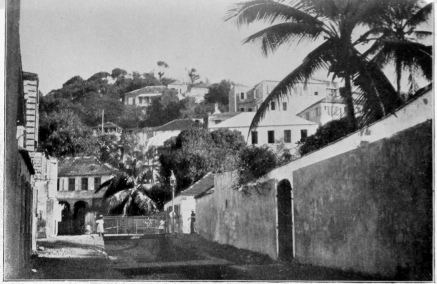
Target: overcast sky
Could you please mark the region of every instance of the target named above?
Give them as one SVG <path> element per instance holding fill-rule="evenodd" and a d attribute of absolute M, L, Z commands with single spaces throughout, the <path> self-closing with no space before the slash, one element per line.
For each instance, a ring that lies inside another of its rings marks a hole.
<path fill-rule="evenodd" d="M 115 68 L 122 68 L 129 72 L 136 71 L 143 73 L 158 69 L 155 62 L 162 60 L 171 65 L 166 75 L 182 81 L 186 73 L 185 68 L 195 67 L 203 80 L 207 77 L 211 83 L 226 79 L 249 85 L 253 85 L 264 79 L 281 80 L 300 63 L 305 55 L 319 43 L 281 48 L 278 52 L 266 58 L 262 56 L 259 46 L 252 44 L 242 44 L 242 40 L 262 27 L 256 26 L 238 29 L 233 22 L 223 22 L 227 11 L 238 0 L 63 0 L 21 0 L 22 7 L 20 28 L 23 71 L 38 73 L 40 80 L 40 88 L 44 95 L 53 89 L 61 88 L 63 83 L 73 76 L 78 75 L 85 79 L 100 71 L 110 72 Z M 327 75 L 322 73 L 316 76 L 322 78 Z"/>

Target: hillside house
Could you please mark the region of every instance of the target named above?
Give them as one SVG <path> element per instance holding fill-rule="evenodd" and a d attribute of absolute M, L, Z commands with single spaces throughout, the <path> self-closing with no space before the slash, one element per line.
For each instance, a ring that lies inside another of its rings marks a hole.
<path fill-rule="evenodd" d="M 311 105 L 303 110 L 297 114 L 297 116 L 316 123 L 321 126 L 332 120 L 337 120 L 342 118 L 346 116 L 346 105 L 342 97 L 336 96 L 328 96 Z M 359 105 L 355 105 L 355 112 L 356 116 L 360 115 L 362 108 L 363 107 Z"/>
<path fill-rule="evenodd" d="M 167 89 L 165 86 L 149 86 L 129 92 L 124 94 L 124 101 L 125 105 L 129 105 L 141 107 L 148 107 L 151 103 L 153 98 L 159 97 L 161 96 L 163 91 Z"/>
<path fill-rule="evenodd" d="M 114 123 L 110 122 L 105 122 L 102 127 L 102 125 L 101 125 L 93 127 L 93 135 L 97 135 L 99 133 L 108 134 L 112 135 L 121 136 L 123 130 L 121 127 Z"/>
<path fill-rule="evenodd" d="M 337 84 L 330 81 L 314 79 L 310 79 L 306 84 L 301 83 L 296 85 L 286 98 L 277 102 L 272 102 L 271 105 L 272 110 L 288 111 L 294 113 L 294 114 L 298 112 L 329 94 L 335 94 L 337 91 Z M 232 85 L 229 94 L 229 112 L 256 112 L 261 104 L 279 83 L 279 81 L 263 80 L 252 88 L 242 85 Z"/>
<path fill-rule="evenodd" d="M 254 128 L 249 134 L 249 128 L 255 114 L 255 112 L 244 112 L 230 118 L 216 125 L 207 126 L 212 131 L 221 128 L 227 128 L 231 130 L 237 130 L 242 134 L 248 145 L 254 145 L 258 146 L 263 145 L 272 145 L 276 144 L 280 141 L 283 141 L 288 149 L 294 149 L 297 142 L 306 137 L 315 133 L 318 126 L 316 123 L 298 117 L 287 111 L 268 111 L 255 130 Z"/>

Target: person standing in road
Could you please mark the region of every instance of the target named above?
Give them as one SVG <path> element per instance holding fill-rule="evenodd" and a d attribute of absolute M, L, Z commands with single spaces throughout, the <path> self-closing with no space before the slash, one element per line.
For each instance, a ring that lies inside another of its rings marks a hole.
<path fill-rule="evenodd" d="M 192 210 L 191 217 L 187 219 L 190 220 L 191 220 L 190 227 L 190 233 L 193 234 L 195 233 L 195 226 L 196 216 L 194 212 L 194 210 Z"/>
<path fill-rule="evenodd" d="M 96 219 L 97 227 L 97 231 L 98 235 L 103 237 L 104 235 L 104 226 L 103 226 L 104 224 L 103 215 L 99 215 L 99 219 L 97 221 Z"/>

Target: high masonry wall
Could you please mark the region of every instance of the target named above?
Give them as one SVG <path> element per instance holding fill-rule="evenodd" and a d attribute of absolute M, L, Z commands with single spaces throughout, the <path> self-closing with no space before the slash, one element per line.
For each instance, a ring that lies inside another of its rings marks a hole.
<path fill-rule="evenodd" d="M 197 230 L 202 236 L 217 242 L 264 253 L 276 259 L 281 248 L 292 246 L 292 250 L 285 250 L 286 256 L 302 263 L 383 276 L 391 279 L 414 280 L 432 280 L 433 250 L 433 105 L 433 93 L 429 91 L 383 119 L 336 142 L 271 171 L 257 182 L 267 182 L 271 187 L 262 194 L 254 193 L 246 195 L 232 187 L 234 177 L 232 173 L 216 174 L 214 193 L 197 199 Z M 279 187 L 285 183 L 291 185 L 291 203 L 292 221 L 285 231 L 279 224 L 278 204 L 287 204 L 278 199 Z"/>
<path fill-rule="evenodd" d="M 217 242 L 221 244 L 225 244 L 266 254 L 273 258 L 277 257 L 276 240 L 276 205 L 275 190 L 267 190 L 260 194 L 256 193 L 250 194 L 246 194 L 235 189 L 233 185 L 237 176 L 236 173 L 230 173 L 216 174 L 215 178 L 214 193 L 197 199 L 196 202 L 196 229 L 199 234 L 206 238 Z M 274 184 L 267 184 L 267 187 L 272 187 Z"/>
<path fill-rule="evenodd" d="M 432 122 L 428 121 L 399 133 L 392 137 L 368 144 L 348 152 L 294 171 L 293 176 L 295 239 L 295 257 L 299 262 L 339 268 L 387 276 L 421 280 L 430 279 L 432 271 L 432 237 L 433 211 L 432 202 L 433 198 L 432 183 Z"/>

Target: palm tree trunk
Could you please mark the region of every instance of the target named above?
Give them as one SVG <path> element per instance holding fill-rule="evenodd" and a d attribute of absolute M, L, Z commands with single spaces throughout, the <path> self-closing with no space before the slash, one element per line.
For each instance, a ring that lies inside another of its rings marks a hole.
<path fill-rule="evenodd" d="M 348 125 L 351 131 L 353 131 L 357 129 L 355 114 L 354 106 L 353 102 L 352 91 L 351 82 L 351 78 L 349 74 L 346 74 L 345 79 L 345 87 L 344 98 L 346 103 L 347 111 L 347 115 Z"/>
<path fill-rule="evenodd" d="M 401 82 L 402 70 L 402 66 L 400 62 L 396 62 L 396 74 L 397 86 L 397 90 L 399 98 L 403 101 L 402 97 L 401 96 Z"/>

